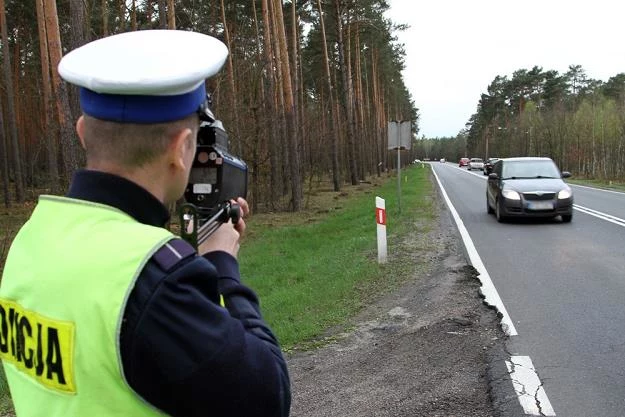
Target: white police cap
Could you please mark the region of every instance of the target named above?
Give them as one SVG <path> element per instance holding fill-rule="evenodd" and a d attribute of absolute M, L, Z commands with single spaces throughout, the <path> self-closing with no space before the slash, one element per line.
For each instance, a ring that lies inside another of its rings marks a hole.
<path fill-rule="evenodd" d="M 217 39 L 200 33 L 177 30 L 145 30 L 118 34 L 94 41 L 72 51 L 62 58 L 58 68 L 60 76 L 68 82 L 79 86 L 81 106 L 84 113 L 96 118 L 118 122 L 153 123 L 167 122 L 181 119 L 197 111 L 206 99 L 205 80 L 218 72 L 225 62 L 228 52 L 227 47 Z"/>

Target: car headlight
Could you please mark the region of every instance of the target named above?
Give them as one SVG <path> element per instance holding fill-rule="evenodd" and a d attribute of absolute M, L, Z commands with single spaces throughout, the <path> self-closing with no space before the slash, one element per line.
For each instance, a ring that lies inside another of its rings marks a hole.
<path fill-rule="evenodd" d="M 515 200 L 520 200 L 520 196 L 519 193 L 513 190 L 504 190 L 503 189 L 502 194 L 506 199 Z"/>
<path fill-rule="evenodd" d="M 565 190 L 561 190 L 558 194 L 558 199 L 568 199 L 572 197 L 572 191 L 569 189 L 563 189 Z"/>

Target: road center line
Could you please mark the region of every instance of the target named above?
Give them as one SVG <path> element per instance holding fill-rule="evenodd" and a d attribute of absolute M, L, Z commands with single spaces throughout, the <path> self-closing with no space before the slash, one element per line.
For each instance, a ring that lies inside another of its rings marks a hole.
<path fill-rule="evenodd" d="M 614 216 L 592 209 L 582 206 L 575 204 L 572 206 L 577 210 L 590 215 L 598 218 L 615 224 L 620 226 L 625 227 L 625 219 Z"/>
<path fill-rule="evenodd" d="M 501 325 L 504 332 L 509 336 L 516 336 L 518 334 L 508 313 L 485 267 L 463 222 L 449 198 L 434 168 L 431 169 L 437 181 L 442 194 L 449 209 L 456 223 L 466 248 L 470 261 L 473 266 L 479 273 L 478 277 L 482 284 L 481 291 L 487 304 L 495 307 L 502 316 L 501 321 Z"/>

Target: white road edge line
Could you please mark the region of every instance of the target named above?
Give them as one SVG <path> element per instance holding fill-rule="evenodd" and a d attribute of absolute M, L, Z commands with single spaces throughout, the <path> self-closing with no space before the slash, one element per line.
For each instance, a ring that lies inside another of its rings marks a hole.
<path fill-rule="evenodd" d="M 509 373 L 521 405 L 527 415 L 542 416 L 556 416 L 554 411 L 529 356 L 511 356 L 509 361 L 505 361 Z"/>
<path fill-rule="evenodd" d="M 456 223 L 466 248 L 470 261 L 474 268 L 478 271 L 480 280 L 482 284 L 481 291 L 485 298 L 486 303 L 495 307 L 502 316 L 501 321 L 501 325 L 504 332 L 509 336 L 516 336 L 518 334 L 508 313 L 483 263 L 463 222 L 449 198 L 434 168 L 431 169 L 437 181 L 442 194 L 449 209 Z"/>
<path fill-rule="evenodd" d="M 556 415 L 543 387 L 539 377 L 529 356 L 512 356 L 505 363 L 519 401 L 526 415 L 545 416 L 551 417 Z M 472 264 L 480 274 L 479 278 L 482 283 L 482 292 L 485 296 L 488 303 L 496 307 L 503 316 L 501 322 L 503 331 L 510 336 L 514 336 L 518 334 L 508 314 L 472 241 L 463 223 L 451 202 L 436 172 L 432 169 L 443 196 L 456 222 Z M 592 210 L 586 209 L 607 216 L 602 219 L 617 223 L 608 216 L 621 221 L 621 219 Z M 487 292 L 491 292 L 492 302 L 489 302 Z M 581 211 L 586 208 L 579 206 L 574 207 Z M 599 214 L 587 213 L 600 218 Z"/>
<path fill-rule="evenodd" d="M 572 206 L 577 210 L 590 215 L 609 222 L 616 224 L 620 226 L 625 227 L 625 219 L 614 216 L 592 209 L 582 206 L 575 204 Z"/>

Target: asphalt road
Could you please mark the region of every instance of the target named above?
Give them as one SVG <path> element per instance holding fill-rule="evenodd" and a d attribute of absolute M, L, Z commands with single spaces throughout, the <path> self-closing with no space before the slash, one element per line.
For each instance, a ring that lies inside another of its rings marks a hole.
<path fill-rule="evenodd" d="M 543 388 L 538 404 L 537 414 L 576 417 L 598 416 L 607 417 L 625 417 L 625 194 L 573 186 L 575 209 L 572 222 L 568 225 L 557 220 L 515 221 L 499 224 L 493 215 L 487 215 L 485 197 L 486 177 L 479 171 L 470 172 L 450 163 L 445 164 L 434 162 L 431 166 L 463 223 L 504 305 L 516 331 L 507 341 L 507 349 L 511 356 L 529 357 Z M 530 366 L 519 360 L 517 370 Z M 532 414 L 530 406 L 525 413 Z M 507 365 L 516 362 L 512 358 Z"/>

